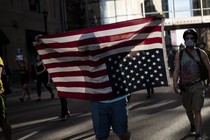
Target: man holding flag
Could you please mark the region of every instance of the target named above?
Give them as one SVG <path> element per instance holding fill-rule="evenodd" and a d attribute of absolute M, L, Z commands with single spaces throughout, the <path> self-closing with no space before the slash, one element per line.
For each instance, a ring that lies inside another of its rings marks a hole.
<path fill-rule="evenodd" d="M 128 123 L 127 96 L 136 91 L 152 87 L 168 86 L 163 50 L 162 26 L 163 20 L 162 18 L 152 17 L 144 18 L 100 26 L 92 28 L 69 32 L 61 34 L 45 36 L 39 38 L 36 48 L 51 77 L 55 84 L 59 96 L 70 98 L 73 98 L 91 101 L 91 109 L 94 129 L 97 139 L 107 139 L 109 135 L 111 127 L 121 140 L 130 140 L 130 134 L 128 131 Z"/>

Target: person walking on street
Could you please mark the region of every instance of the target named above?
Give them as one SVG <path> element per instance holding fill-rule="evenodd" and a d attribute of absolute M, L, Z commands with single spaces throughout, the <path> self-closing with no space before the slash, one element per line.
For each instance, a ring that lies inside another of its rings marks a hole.
<path fill-rule="evenodd" d="M 52 100 L 54 98 L 54 94 L 50 85 L 50 78 L 49 74 L 46 69 L 43 63 L 39 57 L 38 55 L 37 60 L 37 62 L 35 66 L 35 69 L 37 77 L 37 91 L 38 97 L 37 101 L 41 101 L 41 86 L 43 82 L 44 85 L 50 93 L 51 95 Z"/>
<path fill-rule="evenodd" d="M 2 129 L 3 134 L 6 140 L 11 140 L 11 127 L 9 123 L 8 122 L 7 117 L 6 102 L 6 97 L 3 86 L 3 85 L 1 77 L 2 78 L 1 76 L 4 65 L 4 64 L 1 57 L 0 58 L 0 125 Z"/>
<path fill-rule="evenodd" d="M 183 36 L 183 40 L 184 38 L 186 48 L 181 51 L 177 52 L 175 58 L 175 69 L 173 75 L 173 79 L 174 91 L 177 93 L 182 95 L 182 99 L 183 107 L 185 108 L 187 117 L 188 117 L 191 127 L 190 135 L 195 136 L 195 140 L 202 140 L 201 134 L 202 124 L 202 119 L 201 110 L 204 104 L 203 83 L 201 82 L 201 78 L 200 74 L 201 74 L 198 62 L 203 62 L 208 70 L 208 79 L 210 79 L 210 67 L 209 60 L 206 53 L 202 50 L 200 49 L 196 50 L 195 45 L 197 41 L 198 36 L 196 31 L 192 29 L 188 29 L 184 32 Z M 199 53 L 200 51 L 200 55 L 199 57 Z"/>
<path fill-rule="evenodd" d="M 60 98 L 61 110 L 61 121 L 63 121 L 67 119 L 68 119 L 69 116 L 70 118 L 70 112 L 68 108 L 68 105 L 67 98 L 63 97 L 58 97 Z"/>
<path fill-rule="evenodd" d="M 28 100 L 32 99 L 30 97 L 29 82 L 29 73 L 28 69 L 24 60 L 19 61 L 17 62 L 18 64 L 18 66 L 20 74 L 20 79 L 22 90 L 22 95 L 19 99 L 22 103 L 25 99 L 25 96 L 29 97 L 28 98 Z"/>

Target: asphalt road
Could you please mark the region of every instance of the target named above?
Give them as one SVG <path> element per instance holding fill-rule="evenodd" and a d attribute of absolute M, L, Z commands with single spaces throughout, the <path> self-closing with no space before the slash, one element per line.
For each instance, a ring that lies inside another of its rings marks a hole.
<path fill-rule="evenodd" d="M 69 119 L 65 121 L 60 121 L 59 117 L 60 113 L 60 105 L 59 98 L 50 99 L 50 94 L 43 87 L 42 102 L 34 102 L 37 98 L 36 92 L 34 86 L 32 86 L 31 100 L 22 103 L 18 100 L 21 95 L 21 91 L 18 86 L 13 88 L 13 93 L 8 95 L 8 117 L 12 127 L 12 134 L 13 140 L 84 140 L 93 140 L 95 139 L 92 125 L 89 101 L 78 100 L 72 99 L 68 99 L 68 103 L 71 113 L 71 115 Z M 129 129 L 132 136 L 132 140 L 194 140 L 194 138 L 188 137 L 187 134 L 189 131 L 189 124 L 183 108 L 181 104 L 181 97 L 173 92 L 172 87 L 163 87 L 159 88 L 155 88 L 155 94 L 150 99 L 146 99 L 146 89 L 132 94 L 130 103 L 129 104 Z M 210 100 L 209 96 L 205 96 L 205 105 L 202 111 L 203 117 L 203 138 L 206 140 L 210 140 Z M 116 136 L 111 130 L 109 140 L 117 140 Z M 3 140 L 2 131 L 0 134 L 0 140 Z"/>

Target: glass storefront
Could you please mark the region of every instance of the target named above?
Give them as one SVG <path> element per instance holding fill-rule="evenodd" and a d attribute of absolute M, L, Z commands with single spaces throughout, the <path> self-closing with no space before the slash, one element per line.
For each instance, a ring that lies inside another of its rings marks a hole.
<path fill-rule="evenodd" d="M 174 19 L 177 18 L 181 18 L 197 16 L 203 16 L 210 15 L 210 1 L 208 0 L 81 0 L 80 3 L 84 11 L 84 15 L 83 22 L 85 23 L 85 27 L 89 27 L 104 24 L 112 23 L 126 20 L 145 17 L 150 16 L 156 14 L 161 14 L 166 18 Z"/>

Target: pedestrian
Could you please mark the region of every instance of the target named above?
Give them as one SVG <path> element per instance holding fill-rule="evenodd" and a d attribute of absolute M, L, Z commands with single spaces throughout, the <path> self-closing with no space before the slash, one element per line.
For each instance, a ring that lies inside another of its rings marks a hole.
<path fill-rule="evenodd" d="M 8 124 L 7 116 L 6 101 L 6 96 L 4 91 L 2 79 L 1 79 L 2 77 L 1 76 L 4 65 L 4 64 L 1 57 L 0 58 L 0 74 L 1 72 L 0 77 L 0 125 L 2 129 L 3 134 L 6 140 L 11 140 L 11 127 L 9 123 Z"/>
<path fill-rule="evenodd" d="M 99 101 L 92 101 L 90 102 L 91 108 L 92 119 L 95 136 L 97 140 L 104 140 L 108 139 L 110 132 L 111 129 L 115 133 L 116 133 L 120 140 L 130 140 L 130 133 L 128 130 L 128 99 L 130 99 L 130 94 L 123 94 L 125 95 L 115 97 L 115 98 L 109 100 Z M 100 44 L 99 43 L 94 33 L 92 33 L 87 36 L 87 34 L 82 35 L 79 40 L 82 40 L 87 37 L 90 36 L 92 37 L 92 41 L 96 44 Z M 100 69 L 101 65 L 105 65 L 103 61 L 100 61 L 98 64 L 99 67 L 95 67 L 94 70 Z M 100 47 L 99 45 L 95 45 L 93 49 L 99 49 Z M 90 46 L 85 46 L 85 50 L 91 50 Z M 77 48 L 81 51 L 84 51 L 83 49 L 79 48 Z M 89 57 L 87 54 L 87 59 L 89 59 Z M 80 46 L 80 44 L 77 45 Z"/>
<path fill-rule="evenodd" d="M 67 98 L 63 97 L 58 97 L 60 98 L 61 110 L 61 121 L 63 121 L 67 119 L 68 119 L 69 116 L 70 118 L 70 112 L 68 108 L 68 105 Z"/>
<path fill-rule="evenodd" d="M 49 74 L 46 69 L 43 63 L 39 57 L 38 55 L 37 60 L 37 62 L 35 66 L 35 69 L 37 77 L 37 93 L 38 97 L 37 101 L 41 101 L 41 86 L 43 82 L 44 85 L 50 93 L 51 95 L 52 100 L 54 98 L 54 94 L 53 92 L 50 84 L 51 80 Z"/>
<path fill-rule="evenodd" d="M 154 94 L 154 88 L 152 87 L 148 88 L 147 89 L 147 98 L 151 98 L 151 94 Z"/>
<path fill-rule="evenodd" d="M 19 99 L 22 103 L 25 99 L 25 97 L 26 95 L 28 100 L 32 99 L 31 98 L 30 96 L 29 81 L 29 71 L 25 61 L 24 60 L 21 60 L 17 61 L 20 74 L 20 80 L 22 91 L 22 95 Z"/>
<path fill-rule="evenodd" d="M 196 31 L 192 29 L 188 29 L 184 32 L 183 36 L 183 40 L 184 38 L 186 48 L 181 51 L 177 52 L 175 58 L 175 69 L 173 75 L 173 79 L 174 91 L 182 95 L 182 99 L 183 107 L 185 108 L 187 117 L 188 117 L 191 127 L 190 134 L 191 136 L 195 136 L 195 140 L 202 140 L 201 132 L 202 128 L 202 118 L 201 111 L 204 102 L 203 85 L 201 81 L 200 70 L 197 61 L 201 62 L 202 61 L 208 69 L 208 73 L 210 73 L 210 67 L 209 60 L 206 53 L 202 50 L 200 49 L 196 50 L 195 45 L 197 41 L 198 36 Z M 201 60 L 199 56 L 198 51 L 200 52 Z M 210 79 L 210 77 L 207 78 Z"/>

